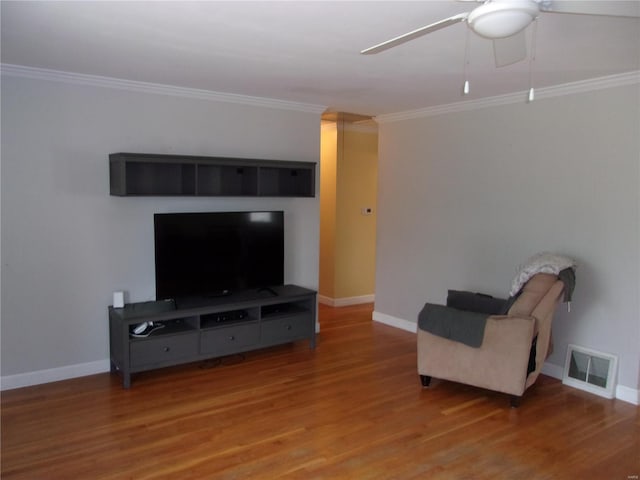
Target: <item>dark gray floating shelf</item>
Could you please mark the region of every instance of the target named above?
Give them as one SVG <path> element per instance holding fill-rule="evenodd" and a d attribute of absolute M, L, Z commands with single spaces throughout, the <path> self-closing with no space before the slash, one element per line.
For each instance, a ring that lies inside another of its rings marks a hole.
<path fill-rule="evenodd" d="M 243 159 L 235 158 L 129 153 L 114 153 L 109 155 L 110 173 L 110 194 L 114 196 L 206 196 L 315 197 L 315 176 L 316 164 L 312 162 L 296 162 L 273 160 Z"/>

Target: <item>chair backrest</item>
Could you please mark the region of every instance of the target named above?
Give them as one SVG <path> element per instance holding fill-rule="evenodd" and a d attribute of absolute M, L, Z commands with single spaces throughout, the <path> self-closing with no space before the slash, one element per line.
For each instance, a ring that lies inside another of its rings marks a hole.
<path fill-rule="evenodd" d="M 524 286 L 520 295 L 509 310 L 509 315 L 524 316 L 533 316 L 536 320 L 535 328 L 537 339 L 535 350 L 535 368 L 527 377 L 525 388 L 534 383 L 539 374 L 546 359 L 552 351 L 553 347 L 551 335 L 551 325 L 557 304 L 561 301 L 564 284 L 556 275 L 540 273 L 533 276 Z"/>
<path fill-rule="evenodd" d="M 526 284 L 524 285 L 520 294 L 509 310 L 508 315 L 529 316 L 539 317 L 533 313 L 537 310 L 550 308 L 555 309 L 556 303 L 556 295 L 547 295 L 558 281 L 558 277 L 556 275 L 544 273 L 538 273 L 528 280 Z"/>

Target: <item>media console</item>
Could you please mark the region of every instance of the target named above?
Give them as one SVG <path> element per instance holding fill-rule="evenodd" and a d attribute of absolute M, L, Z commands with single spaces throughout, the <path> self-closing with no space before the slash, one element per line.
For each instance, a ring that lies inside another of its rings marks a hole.
<path fill-rule="evenodd" d="M 130 387 L 132 374 L 138 372 L 229 355 L 300 340 L 309 339 L 310 348 L 315 348 L 316 292 L 296 285 L 286 285 L 265 289 L 240 292 L 225 296 L 178 304 L 172 300 L 127 304 L 122 308 L 109 307 L 110 357 L 112 372 L 121 372 L 124 389 Z M 146 337 L 138 338 L 131 335 L 131 328 L 144 322 L 152 322 L 163 326 Z"/>

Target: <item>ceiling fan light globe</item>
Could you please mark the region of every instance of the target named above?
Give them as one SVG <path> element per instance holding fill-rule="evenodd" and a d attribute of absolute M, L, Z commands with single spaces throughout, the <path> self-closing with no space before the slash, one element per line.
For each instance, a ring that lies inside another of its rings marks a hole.
<path fill-rule="evenodd" d="M 538 3 L 534 0 L 497 0 L 475 8 L 469 15 L 467 21 L 469 26 L 474 32 L 483 37 L 490 39 L 494 39 L 505 38 L 516 34 L 528 26 L 539 15 L 539 10 Z"/>

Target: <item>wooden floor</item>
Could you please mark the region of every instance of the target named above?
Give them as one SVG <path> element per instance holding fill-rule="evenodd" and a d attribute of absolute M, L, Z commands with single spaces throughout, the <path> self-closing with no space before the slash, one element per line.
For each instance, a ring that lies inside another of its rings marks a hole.
<path fill-rule="evenodd" d="M 416 370 L 415 335 L 371 321 L 371 305 L 338 308 L 320 307 L 321 330 L 316 351 L 310 351 L 307 341 L 204 364 L 193 364 L 134 375 L 131 390 L 122 389 L 119 377 L 108 373 L 2 392 L 2 479 L 140 479 L 155 478 L 186 479 L 541 479 L 637 479 L 640 474 L 640 409 L 628 403 L 604 399 L 562 385 L 559 381 L 544 376 L 524 395 L 520 409 L 510 409 L 508 396 L 435 379 L 429 389 L 421 389 Z"/>

